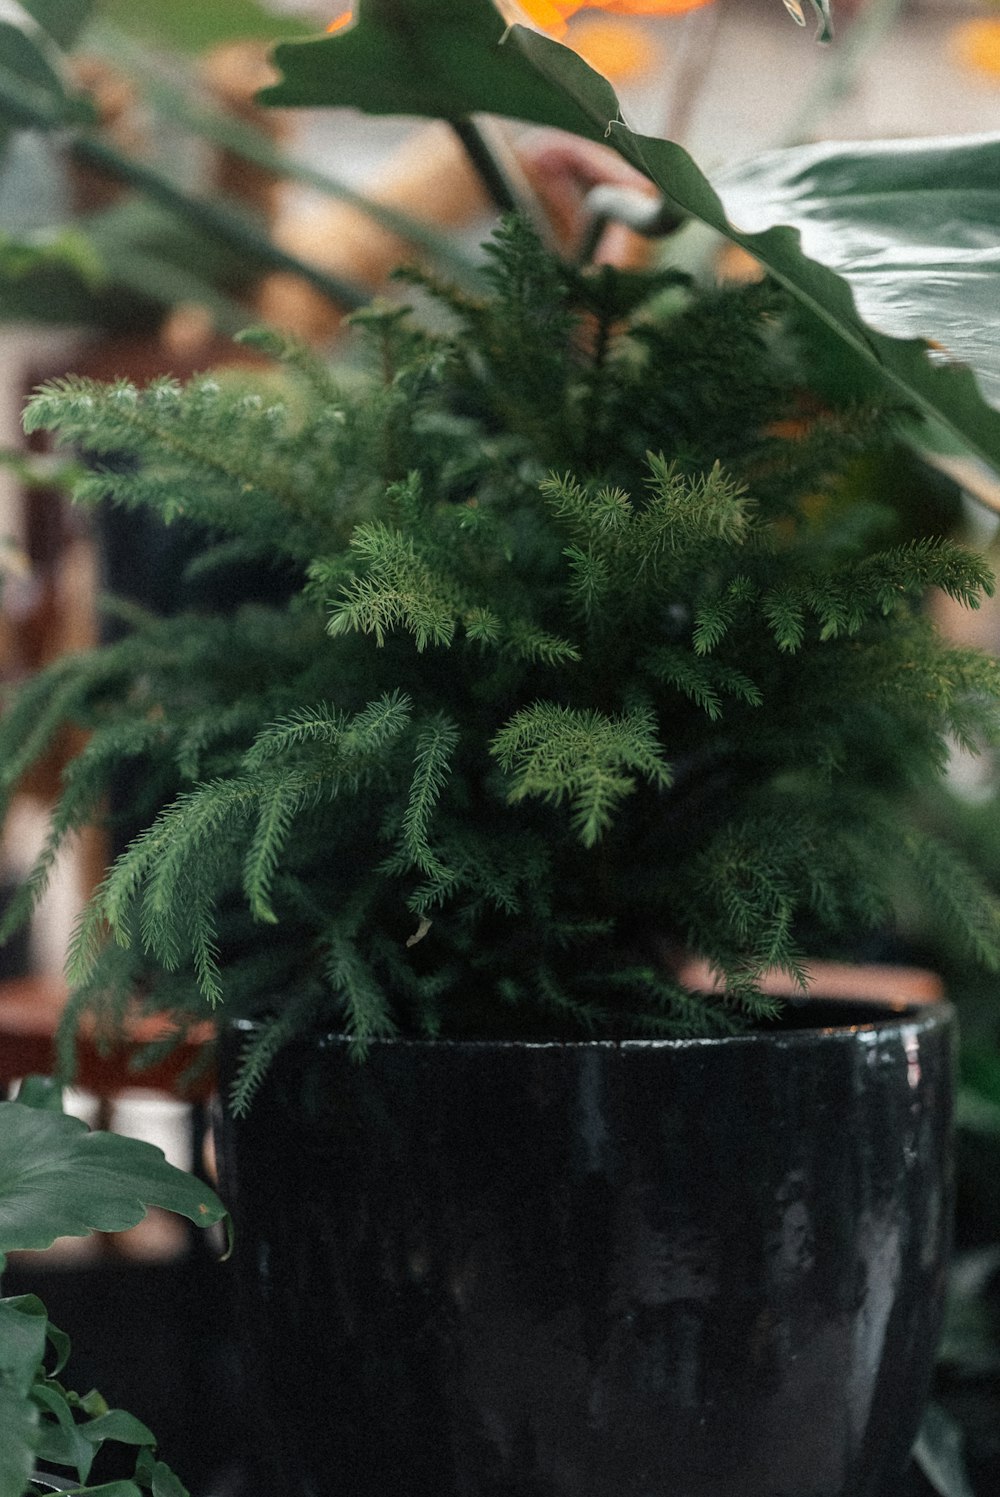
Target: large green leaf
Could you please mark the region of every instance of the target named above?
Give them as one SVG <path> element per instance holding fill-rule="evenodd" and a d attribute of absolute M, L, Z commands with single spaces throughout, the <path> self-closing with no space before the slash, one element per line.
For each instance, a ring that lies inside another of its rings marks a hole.
<path fill-rule="evenodd" d="M 37 1314 L 37 1302 L 27 1299 L 0 1300 L 0 1497 L 20 1497 L 33 1464 L 38 1442 L 39 1413 L 29 1396 L 39 1367 L 45 1357 L 47 1319 L 44 1310 Z"/>
<path fill-rule="evenodd" d="M 33 1465 L 38 1423 L 38 1410 L 14 1389 L 0 1382 L 0 1497 L 22 1497 Z"/>
<path fill-rule="evenodd" d="M 43 1307 L 32 1296 L 0 1300 L 0 1384 L 11 1387 L 22 1396 L 28 1393 L 34 1381 L 37 1370 L 44 1359 L 47 1342 L 47 1317 Z"/>
<path fill-rule="evenodd" d="M 158 1205 L 183 1214 L 204 1227 L 227 1216 L 219 1198 L 191 1176 L 167 1163 L 161 1151 L 147 1144 L 115 1135 L 89 1132 L 84 1124 L 53 1109 L 59 1095 L 40 1078 L 30 1078 L 23 1090 L 30 1103 L 0 1103 L 0 1242 L 7 1249 L 44 1248 L 60 1235 L 80 1235 L 92 1229 L 121 1231 L 142 1219 L 147 1205 Z M 69 1339 L 49 1322 L 44 1305 L 33 1295 L 0 1300 L 0 1497 L 22 1497 L 35 1458 L 76 1470 L 78 1481 L 85 1483 L 97 1450 L 109 1441 L 139 1447 L 137 1474 L 148 1469 L 154 1497 L 188 1497 L 185 1488 L 153 1454 L 154 1437 L 142 1422 L 123 1410 L 110 1409 L 97 1392 L 80 1398 L 55 1381 L 69 1354 Z M 71 1488 L 101 1497 L 141 1497 L 138 1484 L 126 1481 Z"/>
<path fill-rule="evenodd" d="M 61 1482 L 60 1488 L 94 1494 L 140 1497 L 136 1483 L 84 1486 L 98 1450 L 107 1442 L 136 1447 L 136 1478 L 157 1497 L 190 1497 L 183 1485 L 155 1455 L 155 1438 L 143 1422 L 121 1409 L 110 1409 L 96 1390 L 81 1398 L 55 1380 L 69 1355 L 69 1339 L 49 1322 L 45 1307 L 35 1295 L 0 1300 L 0 1497 L 23 1497 L 30 1469 L 39 1458 L 76 1471 L 76 1480 Z M 49 1345 L 56 1353 L 47 1369 L 44 1361 Z"/>
<path fill-rule="evenodd" d="M 262 93 L 263 101 L 280 105 L 348 105 L 372 114 L 410 114 L 455 119 L 477 112 L 488 112 L 553 125 L 590 138 L 603 139 L 609 121 L 621 113 L 612 87 L 568 49 L 519 27 L 509 27 L 489 0 L 382 0 L 357 0 L 355 23 L 348 29 L 330 37 L 282 44 L 274 53 L 283 81 Z"/>
<path fill-rule="evenodd" d="M 872 327 L 898 338 L 931 338 L 953 358 L 976 369 L 980 386 L 992 403 L 1000 406 L 1000 134 L 984 137 L 816 145 L 767 153 L 720 176 L 715 182 L 730 220 L 744 230 L 759 231 L 780 223 L 799 228 L 805 253 L 842 274 L 851 286 L 858 312 Z"/>
<path fill-rule="evenodd" d="M 107 1133 L 89 1132 L 83 1123 L 70 1117 L 13 1103 L 0 1103 L 0 1246 L 4 1251 L 45 1248 L 61 1235 L 85 1235 L 92 1230 L 122 1231 L 142 1220 L 148 1205 L 157 1205 L 186 1216 L 202 1227 L 226 1219 L 227 1211 L 217 1196 L 197 1179 L 169 1164 L 160 1150 L 147 1143 Z"/>
<path fill-rule="evenodd" d="M 359 0 L 357 22 L 347 31 L 318 41 L 283 44 L 274 54 L 284 80 L 262 96 L 270 103 L 285 105 L 351 105 L 373 113 L 408 113 L 456 119 L 481 111 L 564 128 L 593 141 L 606 141 L 654 182 L 669 200 L 753 254 L 837 340 L 925 420 L 936 441 L 943 432 L 954 446 L 1000 468 L 1000 414 L 987 403 L 970 368 L 930 355 L 925 340 L 933 337 L 958 356 L 973 357 L 968 345 L 958 348 L 960 328 L 969 321 L 958 290 L 945 321 L 943 296 L 932 295 L 924 322 L 918 301 L 900 336 L 860 316 L 851 288 L 865 268 L 859 263 L 847 268 L 826 237 L 816 252 L 830 257 L 845 275 L 804 251 L 798 230 L 764 210 L 766 228 L 753 230 L 731 222 L 715 189 L 684 150 L 674 143 L 636 134 L 623 121 L 611 86 L 568 48 L 523 27 L 508 28 L 490 0 L 464 0 L 460 9 L 447 0 Z M 921 267 L 928 278 L 936 272 L 945 246 L 954 238 L 960 251 L 966 237 L 965 204 L 946 196 L 940 181 L 923 198 L 931 248 L 906 238 L 914 216 L 894 229 L 891 208 L 883 224 L 900 257 L 909 245 L 907 288 L 917 289 Z M 992 140 L 969 145 L 969 170 L 981 181 L 997 158 Z M 980 348 L 1000 337 L 1000 295 L 986 313 Z M 840 177 L 840 223 L 852 222 L 850 163 Z M 877 283 L 867 275 L 866 318 L 876 317 Z M 826 195 L 833 199 L 836 155 L 832 150 L 827 164 Z M 879 148 L 886 173 L 895 144 Z M 785 201 L 783 218 L 795 218 L 794 209 Z M 867 201 L 859 207 L 862 220 L 873 208 Z M 891 277 L 882 281 L 883 295 L 890 296 Z M 985 266 L 984 302 L 988 298 L 989 270 Z"/>

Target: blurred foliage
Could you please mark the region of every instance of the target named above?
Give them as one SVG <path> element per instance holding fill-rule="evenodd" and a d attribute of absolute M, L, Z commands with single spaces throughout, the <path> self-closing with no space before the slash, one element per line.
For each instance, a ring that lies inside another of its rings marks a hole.
<path fill-rule="evenodd" d="M 286 13 L 280 14 L 250 0 L 212 0 L 212 4 L 180 3 L 176 0 L 147 0 L 139 6 L 132 0 L 99 0 L 96 9 L 99 16 L 113 22 L 124 30 L 153 44 L 196 53 L 230 40 L 252 38 L 267 40 L 308 35 L 318 29 Z M 66 0 L 49 0 L 49 4 L 62 5 Z M 331 0 L 331 14 L 336 4 Z"/>

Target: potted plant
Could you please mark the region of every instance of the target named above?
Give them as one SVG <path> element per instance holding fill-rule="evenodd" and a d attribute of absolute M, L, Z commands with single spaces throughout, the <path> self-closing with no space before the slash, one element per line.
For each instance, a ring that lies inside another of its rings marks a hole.
<path fill-rule="evenodd" d="M 258 333 L 286 374 L 101 386 L 71 378 L 40 391 L 26 418 L 92 454 L 77 498 L 144 506 L 202 527 L 201 576 L 250 560 L 284 599 L 162 619 L 128 609 L 129 634 L 97 651 L 60 661 L 21 690 L 0 726 L 0 755 L 10 787 L 65 720 L 88 728 L 25 903 L 42 887 L 64 837 L 108 806 L 131 839 L 83 915 L 71 959 L 71 1021 L 87 1006 L 113 1032 L 137 1003 L 185 1020 L 225 1002 L 226 1184 L 248 1280 L 246 1321 L 268 1374 L 270 1488 L 432 1494 L 694 1494 L 872 1497 L 901 1470 L 920 1413 L 940 1310 L 949 1211 L 950 1011 L 774 1003 L 761 984 L 774 966 L 799 978 L 837 936 L 889 920 L 895 901 L 946 904 L 974 960 L 1000 961 L 995 904 L 912 812 L 914 792 L 939 776 L 951 736 L 974 744 L 995 731 L 997 665 L 938 639 L 919 608 L 930 586 L 972 606 L 993 584 L 981 559 L 945 541 L 902 535 L 873 478 L 904 463 L 900 388 L 990 452 L 991 414 L 967 389 L 871 333 L 884 382 L 837 406 L 810 395 L 814 327 L 796 307 L 804 284 L 856 358 L 852 315 L 779 234 L 780 284 L 712 290 L 669 268 L 645 274 L 565 266 L 515 219 L 493 241 L 484 296 L 424 285 L 443 315 L 432 330 L 393 305 L 358 314 L 374 369 L 332 372 L 304 348 Z M 721 992 L 693 992 L 678 975 L 694 951 L 723 979 Z M 470 35 L 484 29 L 487 4 L 470 8 Z"/>

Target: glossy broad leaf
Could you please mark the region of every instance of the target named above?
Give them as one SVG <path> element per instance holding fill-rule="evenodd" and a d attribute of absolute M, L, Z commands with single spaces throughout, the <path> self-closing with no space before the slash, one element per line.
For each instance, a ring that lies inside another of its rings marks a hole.
<path fill-rule="evenodd" d="M 275 55 L 284 80 L 263 95 L 268 102 L 285 105 L 351 105 L 373 113 L 405 113 L 458 118 L 480 110 L 562 128 L 595 141 L 605 141 L 653 181 L 670 201 L 750 252 L 858 359 L 925 420 L 935 442 L 943 431 L 952 445 L 1000 468 L 1000 414 L 988 405 L 969 367 L 929 356 L 924 339 L 936 339 L 961 358 L 950 331 L 953 322 L 968 322 L 957 295 L 947 325 L 940 324 L 935 299 L 922 325 L 919 304 L 902 337 L 864 320 L 855 304 L 851 279 L 836 270 L 803 250 L 799 230 L 765 213 L 763 221 L 775 225 L 758 230 L 731 222 L 715 189 L 684 150 L 674 143 L 637 135 L 623 121 L 611 86 L 568 48 L 523 27 L 508 28 L 490 0 L 464 0 L 459 13 L 449 0 L 360 0 L 356 22 L 349 30 L 319 41 L 279 46 Z M 931 189 L 925 202 L 932 237 L 964 243 L 963 208 Z M 852 220 L 852 183 L 847 169 L 840 178 L 841 213 L 844 222 Z M 1000 293 L 986 323 L 1000 335 Z M 969 149 L 996 159 L 989 142 L 977 141 Z M 874 318 L 875 282 L 871 280 L 865 316 Z M 830 155 L 826 192 L 832 199 L 835 154 Z M 884 166 L 897 147 L 881 147 Z M 826 242 L 821 252 L 842 264 Z M 871 212 L 871 203 L 861 205 L 860 217 Z"/>
<path fill-rule="evenodd" d="M 945 355 L 976 368 L 981 388 L 993 404 L 1000 405 L 1000 317 L 997 312 L 1000 283 L 1000 134 L 984 137 L 816 145 L 768 153 L 718 177 L 715 182 L 730 220 L 744 230 L 759 231 L 780 223 L 799 228 L 804 252 L 841 273 L 851 286 L 858 311 L 872 327 L 898 338 L 930 338 Z"/>
<path fill-rule="evenodd" d="M 92 1230 L 122 1231 L 143 1220 L 147 1206 L 157 1205 L 186 1216 L 201 1227 L 226 1219 L 226 1209 L 216 1195 L 196 1178 L 169 1164 L 160 1150 L 147 1143 L 112 1134 L 88 1131 L 85 1124 L 73 1118 L 12 1103 L 0 1103 L 0 1249 L 43 1249 L 61 1235 L 85 1235 Z"/>

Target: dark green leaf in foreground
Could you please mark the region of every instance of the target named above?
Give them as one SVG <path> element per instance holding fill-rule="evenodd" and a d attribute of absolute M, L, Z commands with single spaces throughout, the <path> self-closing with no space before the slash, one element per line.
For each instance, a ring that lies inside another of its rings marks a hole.
<path fill-rule="evenodd" d="M 20 1497 L 34 1462 L 38 1436 L 39 1415 L 29 1396 L 36 1373 L 44 1358 L 46 1347 L 46 1315 L 35 1313 L 34 1302 L 26 1297 L 19 1300 L 0 1300 L 0 1497 Z"/>
<path fill-rule="evenodd" d="M 142 1421 L 121 1409 L 110 1409 L 95 1389 L 82 1398 L 56 1381 L 69 1354 L 69 1339 L 49 1322 L 45 1305 L 34 1295 L 0 1300 L 0 1497 L 24 1497 L 30 1474 L 37 1462 L 44 1461 L 75 1472 L 75 1478 L 45 1477 L 43 1484 L 93 1497 L 140 1497 L 140 1488 L 155 1497 L 190 1497 L 186 1488 L 156 1456 L 154 1436 Z M 90 1486 L 89 1476 L 96 1454 L 107 1442 L 136 1448 L 135 1481 L 120 1481 Z"/>
<path fill-rule="evenodd" d="M 687 214 L 702 221 L 754 255 L 807 309 L 928 423 L 930 436 L 1000 468 L 1000 413 L 989 406 L 971 371 L 982 372 L 991 390 L 1000 370 L 1000 282 L 996 250 L 997 195 L 985 202 L 982 184 L 996 181 L 999 144 L 992 138 L 972 141 L 962 151 L 963 190 L 955 191 L 948 159 L 926 143 L 901 151 L 899 141 L 857 149 L 822 147 L 822 174 L 805 178 L 809 251 L 804 253 L 794 197 L 796 174 L 806 158 L 794 151 L 787 154 L 788 189 L 782 189 L 781 168 L 772 161 L 756 178 L 761 201 L 754 227 L 732 224 L 715 189 L 684 150 L 674 143 L 638 135 L 623 122 L 613 89 L 571 50 L 524 27 L 508 28 L 490 0 L 465 0 L 459 11 L 449 0 L 359 0 L 356 24 L 346 32 L 313 42 L 284 44 L 275 53 L 284 81 L 264 94 L 267 102 L 284 105 L 352 105 L 371 113 L 419 114 L 457 119 L 480 110 L 561 128 L 615 148 Z M 886 191 L 882 216 L 871 192 L 857 199 L 854 176 L 864 161 L 868 180 L 890 180 L 897 158 L 902 162 L 899 195 Z M 991 235 L 975 272 L 951 280 L 948 255 L 959 261 L 977 230 Z M 906 288 L 868 265 L 869 253 L 907 266 Z M 835 244 L 850 224 L 870 250 L 856 255 Z M 906 190 L 929 174 L 921 195 L 922 235 L 915 200 Z M 726 201 L 731 204 L 737 189 L 735 173 L 726 178 Z M 944 346 L 929 355 L 926 339 Z"/>
<path fill-rule="evenodd" d="M 0 1103 L 0 1244 L 5 1251 L 45 1248 L 60 1235 L 86 1235 L 90 1230 L 123 1231 L 143 1219 L 147 1206 L 156 1205 L 184 1215 L 202 1227 L 226 1218 L 226 1210 L 215 1194 L 199 1180 L 169 1164 L 160 1150 L 146 1143 L 116 1135 L 90 1131 L 74 1118 L 13 1103 Z"/>
<path fill-rule="evenodd" d="M 21 1497 L 33 1466 L 38 1416 L 38 1411 L 22 1394 L 0 1382 L 0 1494 L 16 1494 Z"/>
<path fill-rule="evenodd" d="M 602 139 L 609 120 L 620 117 L 619 103 L 610 85 L 569 50 L 520 27 L 509 28 L 490 0 L 399 0 L 356 0 L 354 26 L 334 36 L 280 45 L 274 56 L 284 81 L 262 93 L 265 102 L 280 105 L 350 105 L 370 114 L 410 114 L 455 119 L 477 112 L 495 113 L 555 126 L 591 138 Z M 527 46 L 536 40 L 544 43 L 541 53 L 528 53 Z"/>
<path fill-rule="evenodd" d="M 44 1358 L 46 1349 L 47 1318 L 43 1307 L 31 1297 L 0 1300 L 0 1383 L 10 1387 L 23 1396 L 30 1390 L 38 1367 Z"/>

